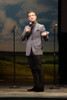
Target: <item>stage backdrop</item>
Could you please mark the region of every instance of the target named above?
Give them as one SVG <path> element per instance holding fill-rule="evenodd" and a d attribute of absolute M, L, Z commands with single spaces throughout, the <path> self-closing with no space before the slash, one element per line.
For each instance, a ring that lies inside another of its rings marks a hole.
<path fill-rule="evenodd" d="M 42 58 L 42 65 L 44 72 L 45 85 L 46 84 L 53 84 L 54 80 L 54 32 L 55 24 L 58 24 L 58 0 L 0 0 L 0 84 L 13 84 L 14 80 L 14 46 L 13 33 L 11 33 L 11 31 L 15 24 L 16 28 L 15 29 L 15 63 L 15 67 L 16 83 L 19 84 L 28 85 L 33 84 L 33 81 L 31 72 L 28 64 L 27 59 L 25 55 L 25 45 L 26 41 L 22 42 L 21 39 L 21 35 L 25 25 L 29 24 L 27 17 L 27 14 L 29 10 L 33 10 L 37 15 L 37 21 L 45 26 L 47 31 L 49 31 L 49 39 L 46 43 L 43 39 L 43 46 L 44 54 Z M 56 58 L 55 62 L 56 68 L 56 82 L 58 82 L 59 75 L 58 72 L 58 36 L 57 38 L 58 31 L 58 27 L 55 34 L 55 44 Z"/>

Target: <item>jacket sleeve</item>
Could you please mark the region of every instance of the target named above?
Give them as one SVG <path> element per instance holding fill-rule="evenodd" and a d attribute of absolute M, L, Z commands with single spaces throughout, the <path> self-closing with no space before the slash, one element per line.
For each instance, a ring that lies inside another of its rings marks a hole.
<path fill-rule="evenodd" d="M 23 33 L 22 31 L 21 40 L 24 41 L 26 39 L 27 35 L 26 31 L 26 27 L 25 26 Z"/>
<path fill-rule="evenodd" d="M 46 29 L 43 24 L 41 31 L 41 34 L 46 31 Z M 48 34 L 47 36 L 43 37 L 45 41 L 47 41 L 49 37 L 48 38 Z"/>

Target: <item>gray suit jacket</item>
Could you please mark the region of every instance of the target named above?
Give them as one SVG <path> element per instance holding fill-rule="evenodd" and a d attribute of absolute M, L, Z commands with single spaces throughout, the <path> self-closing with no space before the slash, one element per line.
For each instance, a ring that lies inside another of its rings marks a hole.
<path fill-rule="evenodd" d="M 46 31 L 44 25 L 42 25 L 38 23 L 36 23 L 35 27 L 32 33 L 29 37 L 26 42 L 26 56 L 29 56 L 31 51 L 31 48 L 35 56 L 36 55 L 42 55 L 43 53 L 42 42 L 42 38 L 41 34 Z M 21 36 L 21 39 L 23 42 L 26 38 L 28 33 L 26 33 L 26 27 L 28 26 L 25 26 L 24 30 Z M 47 40 L 48 38 L 48 36 L 47 36 L 43 39 Z"/>

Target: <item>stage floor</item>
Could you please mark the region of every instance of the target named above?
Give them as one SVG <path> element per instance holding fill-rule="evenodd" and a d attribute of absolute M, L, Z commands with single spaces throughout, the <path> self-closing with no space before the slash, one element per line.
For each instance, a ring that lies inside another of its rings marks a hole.
<path fill-rule="evenodd" d="M 59 90 L 56 86 L 57 89 L 52 88 L 54 89 L 50 89 L 55 86 L 51 86 L 47 85 L 46 84 L 44 92 L 29 92 L 26 90 L 32 88 L 32 86 L 21 86 L 17 88 L 13 88 L 6 86 L 0 86 L 0 98 L 5 97 L 19 97 L 32 98 L 67 98 L 67 87 L 66 86 L 64 87 L 65 86 L 59 87 Z"/>

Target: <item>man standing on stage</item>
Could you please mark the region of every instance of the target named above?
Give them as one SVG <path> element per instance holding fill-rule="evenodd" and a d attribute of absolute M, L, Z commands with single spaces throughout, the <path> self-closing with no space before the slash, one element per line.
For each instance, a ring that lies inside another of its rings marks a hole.
<path fill-rule="evenodd" d="M 28 19 L 30 22 L 30 24 L 26 26 L 25 27 L 23 32 L 21 36 L 21 40 L 24 41 L 26 39 L 27 39 L 26 46 L 26 56 L 28 56 L 28 59 L 30 66 L 33 76 L 34 81 L 34 85 L 32 89 L 28 89 L 28 91 L 31 91 L 40 92 L 44 91 L 44 76 L 42 68 L 41 59 L 42 54 L 43 54 L 42 42 L 42 38 L 43 36 L 45 40 L 48 40 L 48 36 L 46 31 L 44 25 L 37 23 L 36 18 L 37 20 L 37 17 L 35 13 L 36 12 L 30 11 L 28 14 Z"/>

